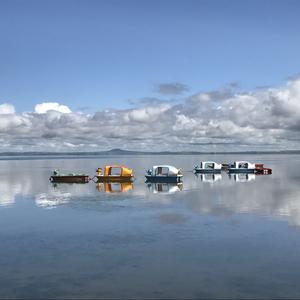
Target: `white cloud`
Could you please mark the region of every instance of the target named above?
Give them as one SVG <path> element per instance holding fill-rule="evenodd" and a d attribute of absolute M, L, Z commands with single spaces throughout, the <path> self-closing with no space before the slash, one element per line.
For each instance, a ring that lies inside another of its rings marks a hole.
<path fill-rule="evenodd" d="M 295 79 L 278 88 L 270 88 L 247 93 L 234 93 L 227 90 L 213 91 L 189 96 L 179 104 L 161 103 L 156 99 L 152 104 L 150 100 L 135 108 L 123 110 L 105 110 L 90 114 L 73 112 L 67 107 L 58 103 L 42 103 L 37 105 L 34 112 L 17 114 L 9 103 L 0 105 L 0 115 L 0 138 L 6 142 L 0 145 L 0 151 L 97 151 L 118 148 L 134 150 L 149 150 L 153 151 L 166 150 L 187 150 L 210 151 L 225 151 L 248 150 L 300 149 L 300 79 Z"/>
<path fill-rule="evenodd" d="M 5 103 L 3 104 L 1 104 L 0 107 L 0 112 L 1 116 L 3 114 L 13 114 L 15 113 L 15 109 L 13 105 Z"/>
<path fill-rule="evenodd" d="M 58 104 L 60 103 L 53 102 L 43 102 L 45 103 L 37 104 L 35 107 L 35 112 L 39 114 L 47 113 L 49 111 L 56 111 L 62 113 L 71 113 L 71 111 L 68 106 L 63 105 Z"/>

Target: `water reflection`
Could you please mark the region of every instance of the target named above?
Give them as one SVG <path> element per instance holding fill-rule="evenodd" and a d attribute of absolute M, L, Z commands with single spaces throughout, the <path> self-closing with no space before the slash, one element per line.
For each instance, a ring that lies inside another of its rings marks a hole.
<path fill-rule="evenodd" d="M 222 175 L 220 174 L 203 174 L 195 173 L 195 176 L 200 178 L 201 181 L 206 182 L 211 182 L 209 183 L 215 182 L 221 180 L 222 180 Z"/>
<path fill-rule="evenodd" d="M 147 160 L 143 158 L 126 158 L 126 163 L 131 164 L 135 163 L 134 170 L 142 170 L 134 183 L 100 183 L 96 185 L 93 181 L 86 185 L 70 184 L 53 184 L 49 182 L 49 171 L 61 163 L 55 160 L 16 161 L 2 162 L 0 173 L 0 210 L 6 207 L 16 208 L 19 203 L 30 205 L 30 200 L 34 200 L 35 205 L 41 208 L 52 208 L 62 206 L 71 206 L 80 209 L 85 208 L 94 209 L 93 203 L 98 203 L 100 191 L 103 195 L 101 199 L 105 201 L 113 194 L 115 200 L 124 200 L 124 197 L 133 203 L 145 203 L 140 201 L 134 202 L 134 199 L 142 199 L 148 201 L 155 201 L 156 205 L 168 199 L 170 205 L 180 199 L 185 209 L 191 210 L 195 213 L 217 215 L 230 215 L 240 213 L 257 214 L 265 216 L 280 216 L 288 220 L 290 224 L 300 226 L 300 200 L 299 175 L 300 159 L 293 155 L 293 158 L 281 156 L 272 161 L 272 167 L 278 171 L 269 176 L 260 176 L 252 174 L 198 174 L 198 178 L 191 172 L 184 172 L 184 183 L 153 183 L 145 184 L 142 171 L 145 169 L 145 165 L 154 164 L 159 158 L 150 156 Z M 64 161 L 66 169 L 75 169 L 94 170 L 95 161 L 89 161 L 78 159 Z M 19 166 L 21 181 L 16 180 L 15 173 L 16 165 Z M 192 163 L 186 165 L 182 164 L 187 171 L 191 168 Z M 180 159 L 191 159 L 190 155 Z M 258 160 L 266 160 L 269 156 L 264 157 Z M 172 158 L 172 163 L 179 158 Z M 205 184 L 214 182 L 218 184 Z M 166 160 L 163 156 L 160 160 Z M 238 184 L 242 182 L 249 184 Z M 176 193 L 182 191 L 185 193 Z"/>
<path fill-rule="evenodd" d="M 48 209 L 55 208 L 60 205 L 66 204 L 70 201 L 72 194 L 68 192 L 63 192 L 59 190 L 53 190 L 53 192 L 51 193 L 42 193 L 35 196 L 35 202 L 38 207 L 44 208 Z"/>
<path fill-rule="evenodd" d="M 97 189 L 99 192 L 112 193 L 124 193 L 129 191 L 133 189 L 133 183 L 131 182 L 105 182 L 103 183 L 97 183 L 96 185 Z"/>
<path fill-rule="evenodd" d="M 171 194 L 183 190 L 183 183 L 181 182 L 179 183 L 147 183 L 147 186 L 150 192 L 155 193 L 160 193 Z"/>
<path fill-rule="evenodd" d="M 246 182 L 250 181 L 255 180 L 256 175 L 255 174 L 247 173 L 237 173 L 235 174 L 229 174 L 229 179 L 232 179 L 237 182 Z"/>

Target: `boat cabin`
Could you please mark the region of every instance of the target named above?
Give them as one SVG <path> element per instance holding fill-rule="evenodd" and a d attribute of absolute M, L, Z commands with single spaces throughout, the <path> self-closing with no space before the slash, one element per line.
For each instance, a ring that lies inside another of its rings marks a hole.
<path fill-rule="evenodd" d="M 119 182 L 124 181 L 131 181 L 133 178 L 133 170 L 128 168 L 128 167 L 120 165 L 106 165 L 104 169 L 104 173 L 102 173 L 102 168 L 98 168 L 96 172 L 97 172 L 96 178 L 101 182 L 102 181 L 115 181 Z"/>
<path fill-rule="evenodd" d="M 204 173 L 220 173 L 222 169 L 222 164 L 219 164 L 215 162 L 211 161 L 204 161 L 200 163 L 200 166 L 195 166 L 194 170 L 195 172 Z"/>
<path fill-rule="evenodd" d="M 251 163 L 247 161 L 235 161 L 232 166 L 228 168 L 228 171 L 232 173 L 254 173 L 256 168 L 254 163 Z"/>

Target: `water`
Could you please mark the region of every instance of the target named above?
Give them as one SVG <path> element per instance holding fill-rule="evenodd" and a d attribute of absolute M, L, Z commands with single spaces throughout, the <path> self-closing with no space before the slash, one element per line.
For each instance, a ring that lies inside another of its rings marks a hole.
<path fill-rule="evenodd" d="M 246 157 L 239 155 L 212 155 L 208 156 L 113 156 L 105 157 L 13 159 L 0 161 L 0 298 L 169 298 L 300 298 L 300 292 L 300 171 L 300 155 L 250 155 Z M 80 171 L 95 175 L 95 168 L 111 163 L 121 163 L 133 168 L 137 179 L 132 185 L 98 185 L 93 182 L 86 184 L 50 184 L 49 179 L 51 171 L 56 168 L 66 171 Z M 273 175 L 230 177 L 225 173 L 220 176 L 196 177 L 191 171 L 195 163 L 208 159 L 224 162 L 245 159 L 255 162 L 262 162 L 273 169 Z M 171 164 L 184 169 L 183 186 L 153 185 L 144 184 L 144 170 L 159 163 Z"/>

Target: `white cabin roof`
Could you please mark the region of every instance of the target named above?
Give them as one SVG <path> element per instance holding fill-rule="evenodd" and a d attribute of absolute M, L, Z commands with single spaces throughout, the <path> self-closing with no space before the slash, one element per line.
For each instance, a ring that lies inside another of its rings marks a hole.
<path fill-rule="evenodd" d="M 246 161 L 236 161 L 233 163 L 237 164 L 242 163 L 247 163 L 250 164 L 248 163 L 252 164 L 250 162 Z"/>
<path fill-rule="evenodd" d="M 202 161 L 200 164 L 203 169 L 205 165 L 208 164 L 213 164 L 215 170 L 216 169 L 221 169 L 222 165 L 213 161 Z"/>
<path fill-rule="evenodd" d="M 152 168 L 155 173 L 155 170 L 159 167 L 163 168 L 167 168 L 169 169 L 169 173 L 178 174 L 179 170 L 179 169 L 176 168 L 176 167 L 168 165 L 156 165 L 152 167 Z"/>

